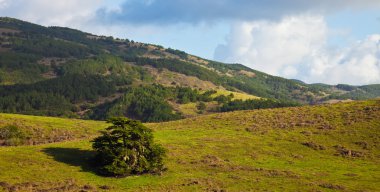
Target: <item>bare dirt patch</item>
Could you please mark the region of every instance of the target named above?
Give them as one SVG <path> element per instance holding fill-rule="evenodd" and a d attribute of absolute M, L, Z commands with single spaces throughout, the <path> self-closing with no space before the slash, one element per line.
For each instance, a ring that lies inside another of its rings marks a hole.
<path fill-rule="evenodd" d="M 325 146 L 312 142 L 305 142 L 301 144 L 305 146 L 306 146 L 315 150 L 325 150 L 326 148 Z"/>
<path fill-rule="evenodd" d="M 12 29 L 4 28 L 0 28 L 0 35 L 2 35 L 4 33 L 14 33 L 12 34 L 17 33 L 21 33 L 19 32 L 21 31 Z"/>
<path fill-rule="evenodd" d="M 63 192 L 75 192 L 79 191 L 86 192 L 93 192 L 97 191 L 97 187 L 91 185 L 85 184 L 87 185 L 81 185 L 77 184 L 74 180 L 67 180 L 67 181 L 59 183 L 54 183 L 50 182 L 46 183 L 28 182 L 12 184 L 5 182 L 0 182 L 0 188 L 1 188 L 6 191 L 11 192 L 48 192 L 52 191 Z"/>
<path fill-rule="evenodd" d="M 192 178 L 194 179 L 189 179 L 182 184 L 181 186 L 195 186 L 193 185 L 200 186 L 205 191 L 221 192 L 225 192 L 226 191 L 224 188 L 222 183 L 218 181 L 214 180 L 210 178 Z"/>
<path fill-rule="evenodd" d="M 337 145 L 333 147 L 335 148 L 337 153 L 335 154 L 338 155 L 345 157 L 364 157 L 365 155 L 365 153 L 364 152 L 352 150 L 340 145 Z"/>
<path fill-rule="evenodd" d="M 337 190 L 345 190 L 345 187 L 341 185 L 336 185 L 329 183 L 323 183 L 319 185 L 320 187 L 328 189 Z"/>
<path fill-rule="evenodd" d="M 43 65 L 48 66 L 52 66 L 53 64 L 58 65 L 60 65 L 66 62 L 67 62 L 68 59 L 59 58 L 53 57 L 48 57 L 44 58 L 40 59 L 42 60 L 37 61 L 37 63 Z"/>
<path fill-rule="evenodd" d="M 239 74 L 244 75 L 248 77 L 251 77 L 252 78 L 256 76 L 256 74 L 255 73 L 243 70 L 241 70 L 240 69 Z"/>

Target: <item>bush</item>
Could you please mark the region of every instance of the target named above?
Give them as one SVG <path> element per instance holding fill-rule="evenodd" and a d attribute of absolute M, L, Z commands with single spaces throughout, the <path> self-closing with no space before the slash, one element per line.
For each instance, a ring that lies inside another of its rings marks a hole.
<path fill-rule="evenodd" d="M 201 114 L 205 111 L 207 107 L 205 103 L 203 102 L 199 102 L 196 107 L 198 108 L 196 109 L 198 109 L 200 114 Z"/>
<path fill-rule="evenodd" d="M 25 143 L 26 135 L 25 133 L 16 126 L 12 125 L 10 125 L 0 128 L 0 145 L 13 146 L 21 145 Z"/>
<path fill-rule="evenodd" d="M 101 131 L 102 135 L 93 140 L 93 147 L 97 153 L 96 158 L 99 168 L 99 173 L 106 176 L 114 176 L 118 177 L 131 175 L 133 174 L 154 173 L 158 173 L 164 170 L 163 159 L 165 155 L 165 149 L 160 145 L 154 144 L 152 130 L 146 127 L 139 121 L 118 117 L 120 118 L 111 118 L 106 122 L 114 124 L 105 129 L 107 131 Z"/>

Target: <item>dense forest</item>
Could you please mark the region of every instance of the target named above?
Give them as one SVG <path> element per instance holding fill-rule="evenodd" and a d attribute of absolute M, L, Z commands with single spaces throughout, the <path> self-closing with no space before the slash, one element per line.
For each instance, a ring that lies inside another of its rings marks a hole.
<path fill-rule="evenodd" d="M 95 101 L 100 97 L 105 97 L 116 92 L 116 88 L 114 83 L 100 76 L 90 76 L 69 75 L 49 80 L 43 81 L 33 84 L 27 84 L 7 86 L 0 86 L 0 108 L 1 112 L 12 113 L 18 113 L 39 115 L 62 116 L 74 116 L 74 112 L 78 111 L 74 104 L 77 103 L 87 101 Z"/>
<path fill-rule="evenodd" d="M 182 118 L 182 114 L 174 111 L 173 107 L 169 103 L 169 101 L 181 104 L 194 103 L 198 103 L 198 109 L 202 111 L 206 108 L 205 103 L 215 101 L 222 107 L 215 108 L 213 112 L 223 112 L 239 110 L 245 110 L 269 108 L 284 107 L 296 106 L 300 104 L 292 102 L 282 102 L 269 99 L 251 100 L 241 101 L 243 100 L 232 100 L 234 96 L 226 96 L 222 95 L 217 97 L 211 97 L 216 91 L 209 91 L 201 92 L 195 89 L 183 87 L 165 87 L 155 84 L 151 86 L 128 88 L 122 97 L 112 102 L 106 103 L 94 109 L 92 113 L 89 114 L 88 118 L 104 120 L 116 116 L 125 116 L 140 120 L 144 122 L 156 122 L 174 120 Z"/>
<path fill-rule="evenodd" d="M 205 110 L 204 103 L 215 101 L 221 106 L 213 111 L 214 112 L 280 107 L 290 106 L 294 106 L 294 103 L 281 102 L 267 99 L 259 100 L 232 100 L 234 96 L 227 96 L 221 95 L 216 97 L 212 97 L 215 91 L 201 91 L 187 87 L 166 87 L 156 84 L 146 86 L 130 87 L 119 89 L 115 82 L 106 77 L 95 75 L 84 76 L 76 74 L 71 74 L 57 78 L 32 84 L 4 86 L 0 86 L 0 108 L 1 112 L 56 116 L 79 117 L 76 112 L 85 110 L 86 112 L 83 118 L 97 119 L 102 120 L 115 116 L 125 116 L 147 122 L 156 122 L 174 120 L 183 118 L 181 113 L 173 109 L 169 102 L 174 102 L 179 104 L 196 103 L 200 103 L 200 109 Z M 100 98 L 112 95 L 118 93 L 123 93 L 121 97 L 113 101 L 107 101 L 99 105 L 93 105 Z"/>

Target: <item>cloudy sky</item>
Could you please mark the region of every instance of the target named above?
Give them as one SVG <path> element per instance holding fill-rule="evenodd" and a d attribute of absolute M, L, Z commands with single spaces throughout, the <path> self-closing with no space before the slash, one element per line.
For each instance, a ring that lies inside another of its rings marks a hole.
<path fill-rule="evenodd" d="M 206 58 L 231 63 L 241 63 L 252 68 L 274 75 L 297 79 L 310 83 L 319 82 L 333 84 L 343 83 L 359 85 L 380 83 L 380 0 L 228 0 L 96 0 L 66 0 L 62 1 L 40 0 L 0 0 L 0 16 L 13 17 L 47 26 L 63 26 L 70 27 L 101 35 L 110 35 L 121 38 L 126 38 L 148 43 L 152 43 L 178 49 Z"/>

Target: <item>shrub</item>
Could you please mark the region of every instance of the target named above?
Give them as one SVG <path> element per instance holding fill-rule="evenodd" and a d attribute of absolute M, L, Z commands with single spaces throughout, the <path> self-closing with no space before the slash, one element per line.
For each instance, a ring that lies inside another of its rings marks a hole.
<path fill-rule="evenodd" d="M 7 126 L 0 128 L 0 145 L 13 146 L 21 145 L 24 144 L 26 138 L 26 134 L 16 126 L 12 125 L 7 125 Z"/>
<path fill-rule="evenodd" d="M 102 135 L 93 140 L 93 147 L 97 153 L 96 158 L 99 168 L 99 173 L 103 175 L 120 177 L 121 176 L 126 176 L 134 174 L 151 173 L 158 173 L 164 170 L 163 159 L 166 150 L 160 145 L 154 144 L 152 130 L 146 127 L 139 121 L 120 117 L 118 118 L 111 118 L 106 122 L 114 124 L 105 129 L 107 131 L 101 131 Z"/>
<path fill-rule="evenodd" d="M 196 105 L 198 106 L 196 106 L 199 111 L 200 114 L 201 112 L 201 114 L 205 111 L 207 107 L 205 103 L 204 102 L 200 102 Z"/>

